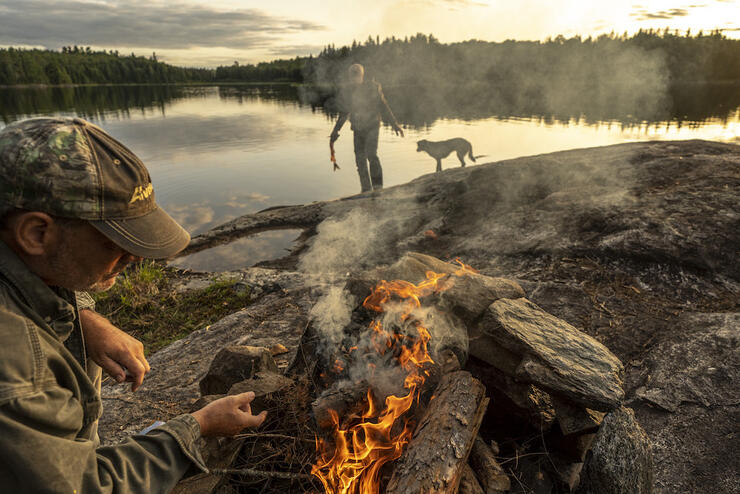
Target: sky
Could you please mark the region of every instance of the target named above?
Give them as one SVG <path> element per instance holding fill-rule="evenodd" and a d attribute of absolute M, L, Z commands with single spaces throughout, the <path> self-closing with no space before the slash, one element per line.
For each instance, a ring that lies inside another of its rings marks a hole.
<path fill-rule="evenodd" d="M 444 43 L 474 39 L 492 41 L 515 40 L 543 40 L 548 37 L 633 32 L 642 28 L 677 29 L 681 32 L 720 29 L 729 37 L 740 38 L 740 0 L 689 0 L 685 2 L 664 0 L 386 0 L 363 1 L 345 0 L 208 0 L 0 0 L 0 46 L 59 48 L 68 45 L 77 45 L 149 56 L 154 51 L 160 60 L 183 66 L 211 67 L 238 62 L 242 64 L 316 54 L 327 44 L 343 45 L 373 37 L 402 37 L 418 33 L 433 34 Z"/>

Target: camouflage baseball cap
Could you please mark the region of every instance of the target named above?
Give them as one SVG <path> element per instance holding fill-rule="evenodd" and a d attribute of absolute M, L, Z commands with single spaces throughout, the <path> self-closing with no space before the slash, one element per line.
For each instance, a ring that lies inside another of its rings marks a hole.
<path fill-rule="evenodd" d="M 127 148 L 100 128 L 80 118 L 35 118 L 10 124 L 0 131 L 0 204 L 31 211 L 39 211 L 61 217 L 87 220 L 108 238 L 127 251 L 137 256 L 149 258 L 167 258 L 184 249 L 190 240 L 188 233 L 173 219 L 156 204 L 149 174 L 142 162 Z"/>

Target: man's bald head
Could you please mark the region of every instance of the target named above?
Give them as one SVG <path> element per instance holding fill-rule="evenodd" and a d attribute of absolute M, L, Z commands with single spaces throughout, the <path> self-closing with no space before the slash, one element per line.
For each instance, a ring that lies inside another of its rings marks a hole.
<path fill-rule="evenodd" d="M 364 80 L 364 67 L 360 64 L 357 63 L 350 66 L 348 70 L 349 78 L 350 82 L 354 84 L 361 84 Z"/>

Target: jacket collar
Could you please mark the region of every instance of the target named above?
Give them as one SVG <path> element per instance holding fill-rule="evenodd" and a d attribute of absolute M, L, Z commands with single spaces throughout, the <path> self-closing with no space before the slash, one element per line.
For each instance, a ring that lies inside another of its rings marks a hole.
<path fill-rule="evenodd" d="M 72 330 L 75 317 L 75 311 L 73 306 L 59 294 L 72 293 L 62 289 L 57 292 L 42 281 L 40 277 L 33 273 L 9 246 L 0 240 L 0 272 L 10 283 L 17 293 L 23 303 L 39 316 L 64 340 Z"/>

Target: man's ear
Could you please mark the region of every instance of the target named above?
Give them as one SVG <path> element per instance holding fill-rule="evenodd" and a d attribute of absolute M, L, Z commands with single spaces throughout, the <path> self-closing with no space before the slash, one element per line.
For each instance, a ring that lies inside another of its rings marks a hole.
<path fill-rule="evenodd" d="M 18 248 L 25 254 L 29 256 L 38 256 L 47 254 L 50 246 L 56 242 L 53 238 L 55 234 L 54 219 L 48 214 L 41 212 L 27 212 L 20 215 L 14 219 L 11 228 L 13 238 Z"/>

